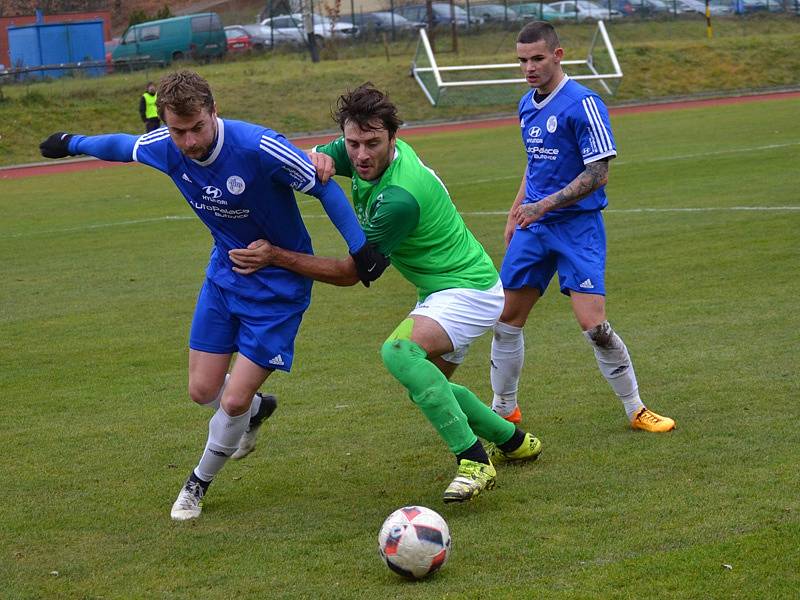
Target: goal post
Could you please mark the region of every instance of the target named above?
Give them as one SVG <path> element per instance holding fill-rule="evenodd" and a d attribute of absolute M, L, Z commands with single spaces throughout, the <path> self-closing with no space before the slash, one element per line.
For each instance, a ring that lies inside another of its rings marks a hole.
<path fill-rule="evenodd" d="M 439 65 L 433 52 L 425 29 L 421 27 L 416 51 L 411 67 L 411 73 L 430 103 L 434 106 L 438 104 L 448 89 L 504 85 L 525 83 L 526 79 L 517 77 L 496 78 L 493 74 L 513 70 L 519 70 L 519 63 L 513 63 L 446 66 Z M 565 66 L 571 79 L 579 80 L 596 81 L 610 96 L 616 91 L 623 74 L 603 21 L 598 20 L 587 56 L 582 60 L 564 60 L 560 63 Z M 471 78 L 479 75 L 484 78 Z M 602 67 L 597 65 L 604 63 Z"/>

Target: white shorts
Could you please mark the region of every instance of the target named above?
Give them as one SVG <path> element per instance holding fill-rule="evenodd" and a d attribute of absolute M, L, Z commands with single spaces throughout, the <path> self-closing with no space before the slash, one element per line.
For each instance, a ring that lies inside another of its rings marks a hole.
<path fill-rule="evenodd" d="M 415 306 L 409 315 L 420 315 L 433 319 L 443 328 L 451 340 L 454 350 L 441 356 L 444 360 L 456 364 L 462 363 L 472 342 L 494 326 L 498 320 L 504 307 L 504 292 L 500 280 L 491 288 L 484 291 L 466 288 L 452 288 L 433 293 Z"/>

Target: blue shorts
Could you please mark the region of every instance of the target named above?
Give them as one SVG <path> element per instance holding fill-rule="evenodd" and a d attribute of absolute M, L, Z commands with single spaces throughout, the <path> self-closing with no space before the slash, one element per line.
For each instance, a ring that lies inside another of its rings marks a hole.
<path fill-rule="evenodd" d="M 565 220 L 544 224 L 536 222 L 526 229 L 516 229 L 502 263 L 500 275 L 504 289 L 537 288 L 543 295 L 554 274 L 558 271 L 560 291 L 568 296 L 571 291 L 594 294 L 605 295 L 604 277 L 606 252 L 606 239 L 603 221 L 600 210 L 576 214 Z"/>
<path fill-rule="evenodd" d="M 293 304 L 280 303 L 273 301 L 263 302 L 243 297 L 206 279 L 199 295 L 191 328 L 189 344 L 191 349 L 218 354 L 239 353 L 265 369 L 290 371 L 293 359 L 294 343 L 301 320 L 306 307 L 303 303 Z"/>

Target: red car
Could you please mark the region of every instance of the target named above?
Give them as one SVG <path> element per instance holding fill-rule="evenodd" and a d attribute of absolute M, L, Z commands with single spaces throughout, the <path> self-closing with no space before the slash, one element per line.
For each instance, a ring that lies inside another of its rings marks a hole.
<path fill-rule="evenodd" d="M 251 37 L 244 28 L 236 26 L 229 26 L 224 28 L 227 41 L 227 48 L 228 52 L 241 52 L 251 50 L 253 45 Z"/>

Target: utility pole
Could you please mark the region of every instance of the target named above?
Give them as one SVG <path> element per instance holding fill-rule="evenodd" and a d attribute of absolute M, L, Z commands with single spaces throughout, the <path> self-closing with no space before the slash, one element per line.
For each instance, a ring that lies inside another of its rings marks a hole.
<path fill-rule="evenodd" d="M 431 50 L 435 52 L 435 32 L 434 15 L 432 5 L 433 0 L 426 0 L 426 14 L 427 32 Z"/>
<path fill-rule="evenodd" d="M 303 28 L 305 32 L 307 44 L 309 48 L 312 62 L 317 63 L 320 61 L 319 50 L 317 46 L 316 37 L 313 24 L 313 0 L 304 0 L 302 4 Z"/>

